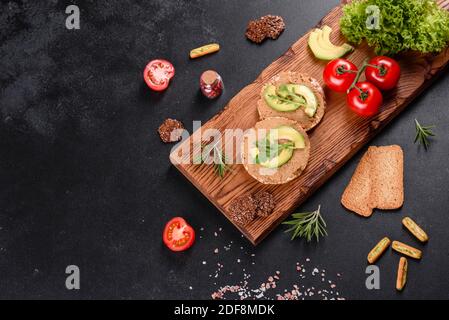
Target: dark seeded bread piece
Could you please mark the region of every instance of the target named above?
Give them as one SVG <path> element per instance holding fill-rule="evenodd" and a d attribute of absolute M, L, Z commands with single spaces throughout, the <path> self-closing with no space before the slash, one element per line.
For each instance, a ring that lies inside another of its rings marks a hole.
<path fill-rule="evenodd" d="M 371 188 L 371 182 L 370 178 L 371 164 L 369 151 L 363 155 L 351 179 L 342 196 L 341 201 L 342 205 L 349 210 L 354 212 L 362 216 L 367 217 L 371 216 L 372 212 L 372 207 L 370 206 Z"/>
<path fill-rule="evenodd" d="M 400 146 L 396 145 L 391 146 L 373 147 L 369 149 L 372 164 L 370 174 L 371 175 L 370 179 L 372 184 L 370 202 L 370 206 L 380 209 L 388 210 L 397 209 L 403 205 L 404 199 L 404 187 L 403 183 L 404 169 L 404 161 L 403 152 Z"/>

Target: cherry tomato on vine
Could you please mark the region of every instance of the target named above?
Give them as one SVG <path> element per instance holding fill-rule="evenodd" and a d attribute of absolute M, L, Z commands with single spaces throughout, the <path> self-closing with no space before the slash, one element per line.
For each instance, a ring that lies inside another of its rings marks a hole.
<path fill-rule="evenodd" d="M 355 87 L 351 89 L 347 96 L 347 103 L 350 109 L 359 115 L 368 117 L 374 115 L 378 113 L 383 101 L 383 97 L 381 92 L 376 86 L 369 82 L 357 82 Z"/>
<path fill-rule="evenodd" d="M 163 91 L 168 87 L 170 80 L 174 76 L 175 72 L 173 65 L 169 62 L 165 60 L 161 59 L 157 59 L 149 62 L 145 68 L 143 74 L 144 79 L 146 83 L 152 90 L 157 91 Z"/>
<path fill-rule="evenodd" d="M 400 77 L 401 71 L 399 64 L 393 59 L 388 57 L 382 56 L 377 56 L 369 61 L 365 71 L 366 80 L 372 83 L 380 89 L 385 91 L 390 90 L 396 87 L 398 83 Z"/>
<path fill-rule="evenodd" d="M 348 60 L 344 59 L 337 59 L 328 63 L 324 70 L 323 75 L 323 79 L 327 86 L 332 90 L 338 92 L 346 92 L 349 88 L 353 82 L 356 77 L 358 69 L 353 63 Z"/>
<path fill-rule="evenodd" d="M 163 234 L 163 241 L 166 246 L 171 250 L 177 252 L 186 250 L 192 246 L 194 242 L 195 238 L 195 231 L 183 218 L 179 217 L 175 217 L 167 223 L 164 229 Z"/>

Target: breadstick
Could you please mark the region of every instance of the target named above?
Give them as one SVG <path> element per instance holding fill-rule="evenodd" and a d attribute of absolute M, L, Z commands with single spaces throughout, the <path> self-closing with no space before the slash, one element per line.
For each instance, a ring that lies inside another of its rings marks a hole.
<path fill-rule="evenodd" d="M 190 53 L 190 58 L 193 59 L 209 54 L 219 51 L 220 47 L 219 44 L 215 43 L 213 43 L 191 50 Z"/>
<path fill-rule="evenodd" d="M 407 276 L 408 262 L 406 258 L 401 256 L 398 267 L 396 285 L 396 289 L 400 291 L 403 289 L 405 285 L 407 280 Z"/>
<path fill-rule="evenodd" d="M 391 242 L 389 238 L 388 237 L 384 237 L 383 239 L 379 241 L 379 242 L 369 253 L 367 258 L 369 263 L 372 264 L 380 258 L 380 257 L 389 246 Z"/>
<path fill-rule="evenodd" d="M 429 238 L 428 237 L 428 236 L 420 226 L 414 222 L 411 218 L 407 217 L 405 217 L 402 221 L 402 223 L 416 238 L 422 242 L 427 242 Z"/>
<path fill-rule="evenodd" d="M 417 249 L 407 245 L 398 241 L 393 241 L 392 246 L 393 250 L 394 250 L 400 253 L 415 259 L 421 259 L 422 255 L 422 253 L 421 251 Z"/>

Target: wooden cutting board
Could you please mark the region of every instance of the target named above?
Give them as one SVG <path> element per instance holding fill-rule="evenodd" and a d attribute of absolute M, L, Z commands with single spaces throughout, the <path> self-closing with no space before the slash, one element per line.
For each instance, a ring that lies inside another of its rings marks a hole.
<path fill-rule="evenodd" d="M 244 228 L 236 226 L 253 244 L 257 244 L 265 237 L 338 170 L 347 161 L 397 115 L 434 80 L 449 62 L 449 48 L 438 55 L 430 55 L 405 54 L 399 58 L 402 69 L 402 75 L 398 88 L 385 95 L 385 101 L 378 116 L 366 119 L 357 116 L 347 108 L 344 94 L 335 93 L 325 89 L 327 105 L 326 113 L 321 123 L 309 133 L 311 144 L 311 154 L 307 168 L 300 177 L 284 185 L 263 185 L 248 175 L 242 165 L 236 164 L 231 166 L 232 170 L 221 179 L 215 173 L 212 165 L 174 164 L 175 154 L 181 155 L 181 149 L 192 143 L 192 136 L 183 142 L 170 155 L 171 161 L 190 182 L 197 188 L 229 219 L 229 207 L 232 200 L 241 195 L 266 190 L 274 195 L 276 204 L 275 212 L 266 218 L 258 218 Z M 294 71 L 306 73 L 322 82 L 322 73 L 326 63 L 315 58 L 308 47 L 307 43 L 309 32 L 292 45 L 284 54 L 265 69 L 254 82 L 242 89 L 226 106 L 223 111 L 215 116 L 199 129 L 216 128 L 222 133 L 227 129 L 249 129 L 258 121 L 257 104 L 263 84 L 273 76 L 282 71 Z M 316 26 L 327 25 L 333 28 L 332 43 L 341 44 L 345 42 L 339 31 L 339 21 L 342 14 L 342 6 L 337 6 Z M 374 56 L 373 51 L 365 45 L 361 45 L 347 58 L 360 66 L 365 58 Z M 449 10 L 449 0 L 439 0 L 438 4 Z M 191 154 L 182 154 L 183 157 L 189 158 Z M 224 141 L 225 144 L 232 141 Z"/>

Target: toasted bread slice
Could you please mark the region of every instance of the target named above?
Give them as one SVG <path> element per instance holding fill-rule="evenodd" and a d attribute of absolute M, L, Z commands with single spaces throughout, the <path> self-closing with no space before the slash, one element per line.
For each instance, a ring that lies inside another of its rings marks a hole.
<path fill-rule="evenodd" d="M 404 169 L 404 161 L 403 152 L 400 146 L 396 145 L 391 146 L 371 147 L 369 151 L 372 165 L 371 164 L 370 179 L 372 184 L 370 202 L 370 207 L 386 210 L 391 210 L 400 208 L 403 204 L 404 200 L 404 187 L 403 183 Z"/>
<path fill-rule="evenodd" d="M 370 159 L 369 152 L 366 152 L 361 159 L 351 179 L 342 196 L 341 201 L 342 205 L 349 210 L 354 212 L 362 216 L 367 217 L 371 216 L 372 212 L 372 207 L 370 207 L 371 187 L 370 173 L 371 169 L 371 163 Z"/>

